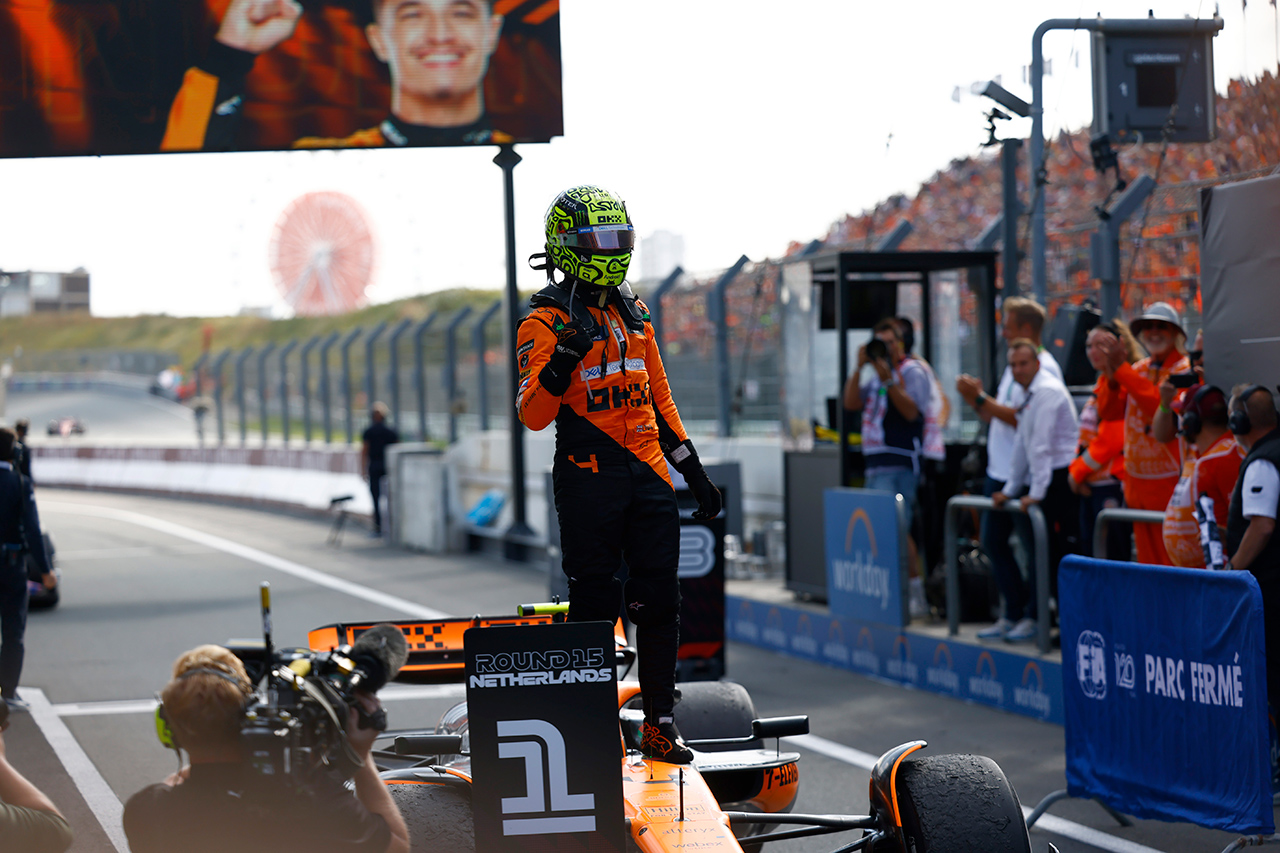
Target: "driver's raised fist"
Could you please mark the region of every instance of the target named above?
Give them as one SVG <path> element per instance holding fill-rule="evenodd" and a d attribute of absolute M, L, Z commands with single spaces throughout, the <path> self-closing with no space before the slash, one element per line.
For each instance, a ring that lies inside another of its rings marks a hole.
<path fill-rule="evenodd" d="M 301 5 L 295 0 L 232 0 L 223 19 L 216 37 L 219 42 L 233 48 L 259 55 L 288 39 L 292 35 L 303 10 Z"/>

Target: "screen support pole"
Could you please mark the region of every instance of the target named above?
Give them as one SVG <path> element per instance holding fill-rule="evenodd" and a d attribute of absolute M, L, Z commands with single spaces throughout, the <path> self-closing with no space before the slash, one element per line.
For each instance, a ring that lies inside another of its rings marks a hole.
<path fill-rule="evenodd" d="M 493 162 L 501 168 L 503 174 L 506 266 L 507 274 L 505 297 L 506 306 L 504 332 L 507 357 L 508 396 L 507 394 L 513 521 L 505 533 L 504 554 L 509 559 L 524 561 L 528 559 L 528 543 L 534 535 L 526 520 L 526 501 L 524 431 L 515 409 L 519 380 L 516 359 L 516 326 L 520 316 L 519 294 L 517 288 L 514 197 L 514 168 L 523 160 L 512 144 L 503 144 Z"/>

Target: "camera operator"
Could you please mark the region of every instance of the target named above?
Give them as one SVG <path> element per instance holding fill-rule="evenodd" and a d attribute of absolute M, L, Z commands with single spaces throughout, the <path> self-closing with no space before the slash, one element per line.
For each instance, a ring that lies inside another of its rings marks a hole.
<path fill-rule="evenodd" d="M 162 783 L 151 785 L 132 796 L 124 809 L 124 828 L 133 853 L 214 852 L 310 853 L 314 851 L 356 851 L 372 853 L 409 853 L 408 831 L 399 811 L 377 773 L 370 753 L 378 730 L 359 726 L 359 712 L 352 708 L 347 725 L 348 742 L 364 762 L 354 775 L 355 797 L 337 775 L 319 771 L 304 785 L 261 773 L 247 761 L 239 740 L 245 708 L 254 690 L 242 663 L 229 649 L 205 644 L 182 654 L 175 663 L 173 677 L 162 692 L 157 725 L 166 722 L 176 748 L 187 751 L 191 762 Z M 376 697 L 356 694 L 366 713 L 379 709 Z"/>

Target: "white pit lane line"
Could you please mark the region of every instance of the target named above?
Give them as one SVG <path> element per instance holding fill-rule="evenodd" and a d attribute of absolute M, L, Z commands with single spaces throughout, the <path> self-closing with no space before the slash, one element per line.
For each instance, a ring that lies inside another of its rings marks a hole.
<path fill-rule="evenodd" d="M 1037 821 L 1033 830 L 1040 829 L 1113 853 L 1164 853 L 1156 849 L 1110 835 L 1099 830 L 1044 813 Z M 873 768 L 879 757 L 814 735 L 800 735 L 783 739 L 790 744 L 869 771 Z M 1030 815 L 1032 809 L 1023 804 L 1022 810 L 1025 817 Z"/>
<path fill-rule="evenodd" d="M 128 853 L 129 849 L 122 824 L 123 806 L 119 799 L 57 713 L 40 688 L 19 688 L 19 697 L 30 704 L 30 714 L 78 789 L 118 853 Z"/>
<path fill-rule="evenodd" d="M 75 514 L 126 522 L 202 545 L 372 603 L 393 609 L 410 616 L 423 619 L 445 619 L 449 614 L 385 593 L 340 579 L 320 571 L 237 542 L 147 515 L 126 510 L 62 501 L 41 501 L 41 510 L 53 513 Z"/>

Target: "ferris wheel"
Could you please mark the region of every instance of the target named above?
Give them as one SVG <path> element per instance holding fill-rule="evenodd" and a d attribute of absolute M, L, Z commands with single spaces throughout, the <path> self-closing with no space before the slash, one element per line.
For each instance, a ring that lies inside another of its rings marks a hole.
<path fill-rule="evenodd" d="M 360 306 L 370 280 L 374 258 L 373 236 L 364 211 L 354 199 L 338 192 L 316 192 L 303 195 L 289 204 L 274 225 L 269 248 L 269 262 L 277 289 L 296 314 L 306 316 L 341 314 Z"/>

